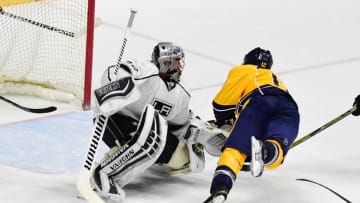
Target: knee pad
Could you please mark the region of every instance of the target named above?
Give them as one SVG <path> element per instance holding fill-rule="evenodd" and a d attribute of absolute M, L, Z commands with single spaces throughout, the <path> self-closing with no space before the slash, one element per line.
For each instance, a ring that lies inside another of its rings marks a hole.
<path fill-rule="evenodd" d="M 164 148 L 167 134 L 167 123 L 154 109 L 151 105 L 147 105 L 144 109 L 138 124 L 137 129 L 132 138 L 132 139 L 127 142 L 110 155 L 104 160 L 100 164 L 96 170 L 101 175 L 97 175 L 103 178 L 105 173 L 105 175 L 116 182 L 119 186 L 123 187 L 137 176 L 142 173 L 152 165 L 154 164 Z"/>
<path fill-rule="evenodd" d="M 217 164 L 218 167 L 223 166 L 229 167 L 236 177 L 243 166 L 246 158 L 247 158 L 247 155 L 233 148 L 225 148 L 219 159 L 218 163 Z"/>

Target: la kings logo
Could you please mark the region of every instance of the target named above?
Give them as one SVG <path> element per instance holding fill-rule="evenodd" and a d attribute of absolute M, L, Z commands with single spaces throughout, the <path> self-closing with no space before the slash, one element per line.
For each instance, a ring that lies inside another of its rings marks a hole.
<path fill-rule="evenodd" d="M 157 99 L 156 98 L 153 102 L 153 106 L 155 110 L 159 112 L 160 115 L 164 116 L 168 116 L 170 113 L 173 107 L 173 105 L 166 103 Z"/>

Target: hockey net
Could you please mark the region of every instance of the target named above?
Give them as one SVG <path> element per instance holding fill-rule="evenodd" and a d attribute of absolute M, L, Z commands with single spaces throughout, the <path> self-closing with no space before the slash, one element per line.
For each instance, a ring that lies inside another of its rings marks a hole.
<path fill-rule="evenodd" d="M 83 109 L 88 109 L 90 102 L 92 54 L 93 41 L 95 0 L 0 0 L 0 7 L 0 93 L 11 93 L 32 95 L 52 100 L 82 104 Z"/>

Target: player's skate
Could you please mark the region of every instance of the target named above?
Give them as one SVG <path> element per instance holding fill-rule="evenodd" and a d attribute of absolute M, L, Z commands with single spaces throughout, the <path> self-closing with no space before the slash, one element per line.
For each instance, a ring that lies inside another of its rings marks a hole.
<path fill-rule="evenodd" d="M 251 156 L 250 169 L 251 173 L 254 177 L 258 177 L 261 176 L 264 169 L 263 153 L 262 148 L 263 144 L 262 141 L 258 140 L 253 136 L 251 138 Z"/>
<path fill-rule="evenodd" d="M 203 202 L 206 203 L 221 203 L 225 202 L 225 201 L 227 197 L 228 192 L 225 190 L 221 190 L 212 195 L 207 199 Z"/>

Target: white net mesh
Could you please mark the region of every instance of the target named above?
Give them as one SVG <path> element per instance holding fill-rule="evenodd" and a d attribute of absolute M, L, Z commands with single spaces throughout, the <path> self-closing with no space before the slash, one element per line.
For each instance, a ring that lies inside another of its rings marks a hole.
<path fill-rule="evenodd" d="M 85 55 L 86 39 L 87 7 L 87 0 L 44 0 L 35 2 L 7 5 L 1 5 L 0 16 L 0 92 L 12 92 L 23 94 L 29 94 L 56 100 L 75 100 L 82 101 L 84 88 Z M 7 2 L 14 3 L 22 0 L 7 0 Z"/>

